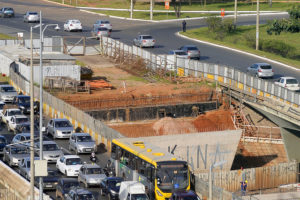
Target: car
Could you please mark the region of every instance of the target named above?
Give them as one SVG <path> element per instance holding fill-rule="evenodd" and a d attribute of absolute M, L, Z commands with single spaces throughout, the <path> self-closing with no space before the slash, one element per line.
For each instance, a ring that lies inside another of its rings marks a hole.
<path fill-rule="evenodd" d="M 175 190 L 172 194 L 170 200 L 200 200 L 199 196 L 193 191 L 191 190 Z"/>
<path fill-rule="evenodd" d="M 30 11 L 28 11 L 24 14 L 23 21 L 28 23 L 33 22 L 39 22 L 40 20 L 39 14 L 36 12 Z"/>
<path fill-rule="evenodd" d="M 117 200 L 120 188 L 121 182 L 124 181 L 123 178 L 119 177 L 108 177 L 101 181 L 100 186 L 100 194 L 103 196 L 107 195 L 109 199 L 113 200 Z"/>
<path fill-rule="evenodd" d="M 176 57 L 180 58 L 189 59 L 189 57 L 187 53 L 185 51 L 181 50 L 172 50 L 168 52 L 168 55 L 176 55 Z"/>
<path fill-rule="evenodd" d="M 49 164 L 50 163 L 56 163 L 59 158 L 64 155 L 63 152 L 54 141 L 43 141 L 43 159 L 47 160 Z M 36 142 L 35 145 L 35 152 L 36 152 L 38 156 L 40 152 L 40 142 Z"/>
<path fill-rule="evenodd" d="M 87 188 L 92 185 L 97 185 L 99 186 L 101 181 L 106 178 L 106 176 L 103 170 L 99 165 L 95 164 L 83 164 L 79 171 L 78 180 L 79 182 L 84 184 L 86 188 Z"/>
<path fill-rule="evenodd" d="M 43 189 L 46 190 L 55 190 L 57 186 L 59 178 L 59 174 L 58 174 L 57 170 L 53 169 L 48 169 L 48 176 L 44 177 L 42 177 L 43 181 Z M 35 186 L 39 188 L 39 177 L 35 177 Z"/>
<path fill-rule="evenodd" d="M 24 115 L 15 115 L 11 117 L 7 124 L 8 131 L 13 131 L 15 132 L 18 126 L 19 126 L 24 123 L 28 123 L 29 121 L 28 117 Z"/>
<path fill-rule="evenodd" d="M 110 33 L 112 31 L 112 27 L 111 23 L 107 20 L 98 20 L 94 23 L 93 28 L 102 27 L 107 28 L 109 31 Z"/>
<path fill-rule="evenodd" d="M 59 171 L 67 176 L 78 176 L 79 172 L 79 169 L 82 167 L 83 163 L 80 157 L 76 155 L 64 155 L 59 158 L 56 163 L 56 167 Z"/>
<path fill-rule="evenodd" d="M 19 133 L 21 134 L 16 134 L 13 138 L 11 143 L 14 144 L 21 144 L 25 146 L 30 146 L 30 133 Z"/>
<path fill-rule="evenodd" d="M 4 153 L 4 149 L 8 143 L 8 142 L 5 136 L 1 135 L 0 136 L 0 154 L 2 155 Z"/>
<path fill-rule="evenodd" d="M 2 121 L 3 111 L 5 104 L 4 102 L 0 101 L 0 124 Z"/>
<path fill-rule="evenodd" d="M 3 152 L 3 161 L 7 163 L 8 163 L 9 166 L 18 166 L 19 161 L 23 158 L 26 157 L 30 156 L 29 149 L 26 147 L 22 145 L 6 145 Z"/>
<path fill-rule="evenodd" d="M 138 37 L 133 39 L 133 44 L 142 48 L 143 47 L 150 47 L 154 48 L 156 40 L 155 42 L 155 40 L 152 36 L 148 35 L 138 35 Z"/>
<path fill-rule="evenodd" d="M 30 113 L 30 96 L 24 95 L 19 95 L 15 96 L 12 102 L 14 104 L 21 110 L 23 114 L 27 114 Z"/>
<path fill-rule="evenodd" d="M 15 134 L 22 133 L 30 133 L 31 125 L 31 123 L 30 122 L 27 122 L 19 124 L 19 126 L 17 126 L 14 132 Z M 34 135 L 39 135 L 39 127 L 35 122 L 34 127 Z"/>
<path fill-rule="evenodd" d="M 56 195 L 55 193 L 56 199 L 60 199 L 64 200 L 66 196 L 66 195 L 70 190 L 73 187 L 79 187 L 80 185 L 80 184 L 77 179 L 73 178 L 59 178 L 58 181 L 56 188 Z"/>
<path fill-rule="evenodd" d="M 190 59 L 196 59 L 200 60 L 200 50 L 196 47 L 198 46 L 192 45 L 185 45 L 179 48 L 179 50 L 181 50 L 185 51 L 188 55 Z"/>
<path fill-rule="evenodd" d="M 288 89 L 289 90 L 294 91 L 298 91 L 300 90 L 299 83 L 297 79 L 293 77 L 282 77 L 278 79 L 275 83 L 275 85 L 277 85 Z"/>
<path fill-rule="evenodd" d="M 28 180 L 30 180 L 31 176 L 30 174 L 30 170 L 31 158 L 29 157 L 25 157 L 21 159 L 18 164 L 18 168 L 17 170 L 20 175 L 24 177 Z M 39 157 L 34 157 L 34 160 L 39 160 Z"/>
<path fill-rule="evenodd" d="M 92 193 L 88 190 L 84 188 L 78 187 L 72 187 L 68 193 L 67 192 L 65 200 L 96 200 Z"/>
<path fill-rule="evenodd" d="M 72 125 L 68 119 L 61 118 L 57 118 L 55 119 L 51 119 L 48 123 L 46 130 L 47 134 L 52 136 L 54 139 L 59 138 L 69 138 L 74 131 L 73 125 Z"/>
<path fill-rule="evenodd" d="M 247 73 L 248 73 L 258 78 L 273 78 L 274 74 L 274 70 L 273 70 L 271 65 L 267 63 L 256 63 L 247 68 Z"/>
<path fill-rule="evenodd" d="M 97 152 L 97 146 L 95 140 L 87 133 L 72 133 L 69 140 L 69 150 L 72 151 L 72 150 L 75 151 L 76 154 L 83 153 L 88 153 Z"/>
<path fill-rule="evenodd" d="M 70 31 L 68 32 L 75 31 L 81 31 L 82 33 L 82 25 L 80 21 L 76 19 L 70 19 L 72 20 L 67 20 L 64 24 L 64 31 Z"/>
<path fill-rule="evenodd" d="M 14 17 L 15 16 L 14 9 L 9 7 L 3 7 L 5 8 L 1 8 L 0 13 L 0 17 L 4 18 L 5 17 Z"/>
<path fill-rule="evenodd" d="M 92 31 L 91 32 L 92 36 L 97 38 L 98 39 L 102 37 L 102 36 L 105 37 L 110 37 L 110 33 L 111 33 L 107 28 L 103 27 L 94 27 Z"/>
<path fill-rule="evenodd" d="M 8 124 L 9 120 L 10 122 L 11 117 L 15 116 L 16 115 L 22 115 L 21 110 L 16 108 L 12 108 L 10 109 L 6 109 L 2 112 L 4 112 L 1 117 L 2 118 L 2 122 Z"/>
<path fill-rule="evenodd" d="M 4 85 L 0 85 L 0 90 L 1 100 L 5 103 L 10 103 L 12 102 L 14 97 L 17 96 L 17 93 L 14 87 L 10 85 L 6 84 Z"/>

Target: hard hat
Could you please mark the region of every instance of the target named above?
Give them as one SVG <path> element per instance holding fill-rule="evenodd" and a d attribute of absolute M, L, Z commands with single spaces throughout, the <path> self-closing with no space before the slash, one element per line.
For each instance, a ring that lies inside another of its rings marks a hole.
<path fill-rule="evenodd" d="M 246 179 L 245 183 L 249 182 L 247 181 Z"/>

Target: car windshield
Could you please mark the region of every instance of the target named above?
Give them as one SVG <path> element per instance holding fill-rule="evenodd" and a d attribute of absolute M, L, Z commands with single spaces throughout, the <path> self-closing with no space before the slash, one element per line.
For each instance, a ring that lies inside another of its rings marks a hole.
<path fill-rule="evenodd" d="M 38 13 L 36 12 L 29 12 L 29 15 L 38 15 Z"/>
<path fill-rule="evenodd" d="M 6 144 L 6 139 L 2 137 L 0 137 L 0 144 Z"/>
<path fill-rule="evenodd" d="M 22 117 L 24 118 L 16 118 L 16 122 L 17 124 L 24 123 L 28 122 L 29 121 L 27 117 Z"/>
<path fill-rule="evenodd" d="M 298 83 L 297 79 L 286 79 L 286 83 L 289 84 L 298 84 Z"/>
<path fill-rule="evenodd" d="M 186 49 L 191 50 L 198 50 L 198 48 L 196 47 L 189 47 Z"/>
<path fill-rule="evenodd" d="M 77 141 L 80 142 L 92 142 L 93 141 L 91 136 L 87 135 L 88 136 L 77 136 Z"/>
<path fill-rule="evenodd" d="M 152 39 L 152 36 L 142 36 L 142 39 Z"/>
<path fill-rule="evenodd" d="M 53 177 L 59 176 L 58 175 L 57 171 L 49 170 L 48 172 L 48 176 Z"/>
<path fill-rule="evenodd" d="M 27 163 L 27 168 L 30 168 L 30 160 L 28 160 Z"/>
<path fill-rule="evenodd" d="M 72 127 L 71 123 L 68 121 L 59 121 L 55 122 L 55 127 Z"/>
<path fill-rule="evenodd" d="M 27 150 L 24 148 L 11 148 L 11 153 L 14 154 L 27 154 Z"/>
<path fill-rule="evenodd" d="M 87 168 L 87 174 L 101 174 L 101 168 Z"/>
<path fill-rule="evenodd" d="M 43 146 L 43 150 L 46 151 L 55 151 L 59 150 L 59 148 L 57 144 L 44 144 Z"/>
<path fill-rule="evenodd" d="M 118 188 L 119 189 L 120 188 L 121 180 L 117 181 L 118 180 L 112 180 L 108 181 L 108 184 L 110 188 Z"/>
<path fill-rule="evenodd" d="M 82 160 L 81 162 L 80 158 L 70 158 L 66 160 L 66 165 L 78 165 L 82 164 Z"/>
<path fill-rule="evenodd" d="M 23 98 L 19 98 L 19 103 L 25 104 L 29 104 L 30 102 L 30 97 L 21 97 Z"/>
<path fill-rule="evenodd" d="M 162 189 L 169 190 L 173 189 L 174 186 L 178 189 L 185 189 L 188 185 L 188 168 L 186 164 L 182 163 L 163 163 L 158 166 L 157 175 L 157 181 L 159 182 L 158 186 Z"/>
<path fill-rule="evenodd" d="M 108 31 L 108 29 L 106 28 L 98 28 L 98 31 Z"/>
<path fill-rule="evenodd" d="M 66 190 L 68 190 L 72 187 L 74 186 L 77 187 L 79 186 L 79 182 L 67 182 L 63 184 L 63 188 Z"/>
<path fill-rule="evenodd" d="M 92 194 L 79 194 L 78 197 L 79 200 L 94 200 L 94 198 Z"/>
<path fill-rule="evenodd" d="M 79 24 L 82 23 L 78 20 L 72 20 L 71 23 L 74 24 Z"/>
<path fill-rule="evenodd" d="M 14 88 L 15 87 L 9 86 L 5 87 L 2 87 L 2 90 L 5 92 L 16 92 Z"/>
<path fill-rule="evenodd" d="M 185 52 L 178 51 L 180 52 L 175 52 L 176 55 L 187 55 L 187 53 Z"/>
<path fill-rule="evenodd" d="M 132 200 L 148 200 L 148 198 L 146 194 L 132 194 L 131 197 Z"/>
<path fill-rule="evenodd" d="M 4 8 L 5 11 L 13 11 L 13 9 L 11 8 Z"/>
<path fill-rule="evenodd" d="M 261 65 L 260 68 L 263 69 L 272 69 L 271 65 Z"/>
<path fill-rule="evenodd" d="M 12 111 L 8 111 L 8 114 L 9 116 L 20 115 L 22 114 L 20 110 L 10 110 Z"/>

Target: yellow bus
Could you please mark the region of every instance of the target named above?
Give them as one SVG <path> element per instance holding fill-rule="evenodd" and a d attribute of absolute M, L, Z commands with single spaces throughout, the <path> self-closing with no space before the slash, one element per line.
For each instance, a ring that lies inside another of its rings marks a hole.
<path fill-rule="evenodd" d="M 187 161 L 180 160 L 180 159 L 172 154 L 165 151 L 160 148 L 153 145 L 140 138 L 119 138 L 112 141 L 112 147 L 111 158 L 112 162 L 119 161 L 118 170 L 118 175 L 122 177 L 126 180 L 137 180 L 141 182 L 146 186 L 150 199 L 163 200 L 167 200 L 171 197 L 173 189 L 178 189 L 189 190 L 191 186 L 190 183 L 190 173 Z"/>

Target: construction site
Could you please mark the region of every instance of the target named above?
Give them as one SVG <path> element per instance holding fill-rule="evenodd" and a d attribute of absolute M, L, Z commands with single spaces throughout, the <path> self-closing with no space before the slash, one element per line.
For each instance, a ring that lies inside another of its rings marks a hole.
<path fill-rule="evenodd" d="M 52 84 L 52 92 L 58 97 L 70 104 L 87 112 L 95 118 L 104 122 L 110 127 L 116 130 L 126 137 L 142 137 L 187 134 L 216 131 L 221 131 L 242 129 L 242 136 L 238 145 L 231 169 L 250 168 L 255 167 L 270 166 L 288 161 L 282 141 L 279 127 L 253 110 L 223 94 L 222 88 L 214 83 L 200 78 L 182 77 L 175 79 L 171 79 L 157 75 L 150 74 L 142 68 L 138 69 L 139 62 L 136 66 L 128 68 L 112 62 L 107 58 L 99 56 L 81 56 L 76 58 L 93 74 L 87 76 L 88 82 L 84 81 L 83 85 L 88 86 L 88 92 L 72 91 L 64 90 L 62 91 L 53 89 L 54 84 Z"/>

